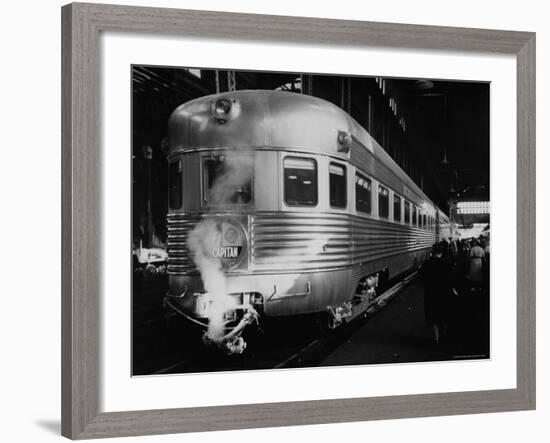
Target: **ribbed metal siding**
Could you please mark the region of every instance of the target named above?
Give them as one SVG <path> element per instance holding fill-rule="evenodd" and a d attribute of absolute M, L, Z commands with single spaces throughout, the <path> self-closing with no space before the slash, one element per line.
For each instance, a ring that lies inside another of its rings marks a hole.
<path fill-rule="evenodd" d="M 422 230 L 414 227 L 377 220 L 367 219 L 359 217 L 354 217 L 353 222 L 354 242 L 355 240 L 354 259 L 354 263 L 384 258 L 394 255 L 416 251 L 431 247 L 435 241 L 435 232 Z"/>
<path fill-rule="evenodd" d="M 275 270 L 287 270 L 300 271 L 343 267 L 356 263 L 384 258 L 400 254 L 412 252 L 430 247 L 435 241 L 435 232 L 423 230 L 404 225 L 343 214 L 307 214 L 278 213 L 270 215 L 258 214 L 253 217 L 251 228 L 251 262 L 253 269 L 262 271 Z"/>
<path fill-rule="evenodd" d="M 261 271 L 277 270 L 294 271 L 300 271 L 325 268 L 343 267 L 352 263 L 351 244 L 352 236 L 351 221 L 348 215 L 328 214 L 286 213 L 275 213 L 273 214 L 258 214 L 253 216 L 251 227 L 251 265 L 253 269 Z"/>
<path fill-rule="evenodd" d="M 201 220 L 201 216 L 186 214 L 168 214 L 167 219 L 168 220 L 167 227 L 168 231 L 167 235 L 168 255 L 168 274 L 186 274 L 197 271 L 187 245 L 187 239 L 189 234 Z"/>
<path fill-rule="evenodd" d="M 297 272 L 316 270 L 341 268 L 355 264 L 429 248 L 435 241 L 435 232 L 388 222 L 343 214 L 281 213 L 259 213 L 251 216 L 250 246 L 249 244 L 251 271 L 265 272 L 272 271 Z M 187 244 L 188 235 L 202 218 L 198 215 L 180 214 L 168 214 L 168 273 L 181 275 L 196 272 Z"/>

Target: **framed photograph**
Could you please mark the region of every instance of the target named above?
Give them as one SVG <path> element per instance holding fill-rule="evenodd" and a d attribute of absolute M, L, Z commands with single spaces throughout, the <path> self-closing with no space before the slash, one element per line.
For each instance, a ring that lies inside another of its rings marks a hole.
<path fill-rule="evenodd" d="M 63 168 L 62 434 L 74 439 L 308 424 L 534 409 L 535 398 L 535 35 L 531 33 L 78 3 L 63 6 Z"/>

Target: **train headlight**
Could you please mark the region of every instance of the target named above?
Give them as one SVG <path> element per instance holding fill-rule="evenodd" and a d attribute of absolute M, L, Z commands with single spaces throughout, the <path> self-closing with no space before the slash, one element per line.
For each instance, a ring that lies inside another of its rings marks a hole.
<path fill-rule="evenodd" d="M 232 105 L 231 101 L 225 98 L 221 98 L 216 100 L 213 106 L 212 112 L 214 117 L 219 123 L 223 124 L 227 122 L 229 115 L 231 111 Z"/>
<path fill-rule="evenodd" d="M 350 151 L 352 143 L 352 137 L 350 133 L 348 132 L 342 131 L 338 131 L 338 135 L 337 139 L 338 143 L 338 151 L 341 152 L 347 153 Z"/>

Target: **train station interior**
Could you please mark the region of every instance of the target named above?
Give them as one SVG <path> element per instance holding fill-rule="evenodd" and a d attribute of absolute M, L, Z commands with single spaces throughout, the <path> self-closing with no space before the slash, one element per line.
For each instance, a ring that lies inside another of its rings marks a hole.
<path fill-rule="evenodd" d="M 406 79 L 379 77 L 354 77 L 323 74 L 243 71 L 145 66 L 132 66 L 132 219 L 134 271 L 133 294 L 133 370 L 135 375 L 205 371 L 349 364 L 392 363 L 490 357 L 488 282 L 485 296 L 475 299 L 469 288 L 459 288 L 451 309 L 454 314 L 446 327 L 450 331 L 439 331 L 436 337 L 425 319 L 423 279 L 419 276 L 404 282 L 390 281 L 386 290 L 400 284 L 399 290 L 383 300 L 363 316 L 365 320 L 333 334 L 319 338 L 314 327 L 305 327 L 300 318 L 283 319 L 285 333 L 251 337 L 249 355 L 230 358 L 182 344 L 178 334 L 188 334 L 187 329 L 167 316 L 162 300 L 168 288 L 166 259 L 168 202 L 167 121 L 176 107 L 195 98 L 223 92 L 256 89 L 279 90 L 319 97 L 341 108 L 366 130 L 426 195 L 447 214 L 455 228 L 453 267 L 467 266 L 457 258 L 467 243 L 468 249 L 481 239 L 488 256 L 490 235 L 490 142 L 489 123 L 490 85 L 486 83 L 429 79 Z M 292 348 L 284 347 L 290 337 L 295 342 Z M 471 328 L 463 328 L 465 319 Z"/>

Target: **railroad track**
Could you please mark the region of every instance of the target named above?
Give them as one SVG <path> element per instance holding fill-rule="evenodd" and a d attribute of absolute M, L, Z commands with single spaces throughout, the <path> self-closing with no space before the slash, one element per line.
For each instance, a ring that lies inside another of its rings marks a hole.
<path fill-rule="evenodd" d="M 323 359 L 327 355 L 339 346 L 351 336 L 357 329 L 363 325 L 363 320 L 373 316 L 382 309 L 407 286 L 417 277 L 418 273 L 415 271 L 404 278 L 404 279 L 392 286 L 375 299 L 375 303 L 369 306 L 365 309 L 354 314 L 347 324 L 343 325 L 326 336 L 317 338 L 284 360 L 274 366 L 275 369 L 317 366 Z"/>
<path fill-rule="evenodd" d="M 213 372 L 235 370 L 272 369 L 307 367 L 318 366 L 326 356 L 347 340 L 355 331 L 363 325 L 365 320 L 375 315 L 416 278 L 418 272 L 413 272 L 378 296 L 374 303 L 357 312 L 349 319 L 348 323 L 322 336 L 315 332 L 313 327 L 307 328 L 304 332 L 304 323 L 298 319 L 288 319 L 285 325 L 278 324 L 277 331 L 272 331 L 263 335 L 259 335 L 250 340 L 250 345 L 244 354 L 228 356 L 214 349 L 198 345 L 189 349 L 189 354 L 177 361 L 154 371 L 154 375 L 199 372 Z M 281 335 L 280 331 L 284 329 L 285 333 Z"/>

